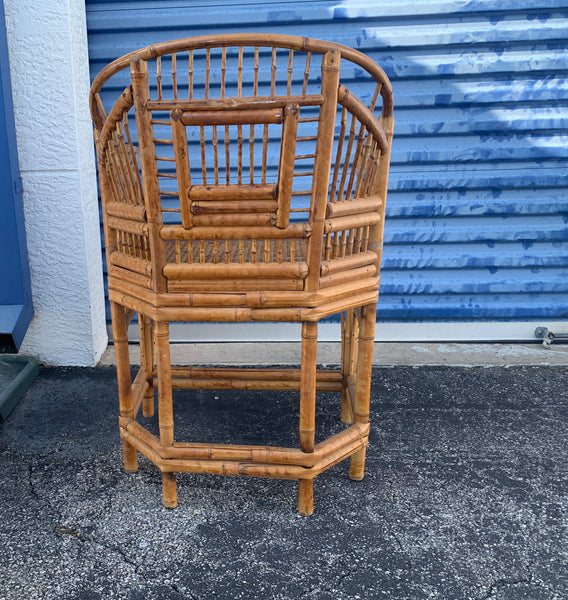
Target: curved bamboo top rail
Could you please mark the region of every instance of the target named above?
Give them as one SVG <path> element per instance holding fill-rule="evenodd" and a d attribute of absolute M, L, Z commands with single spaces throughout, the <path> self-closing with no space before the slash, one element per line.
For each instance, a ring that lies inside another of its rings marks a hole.
<path fill-rule="evenodd" d="M 392 86 L 383 69 L 363 53 L 343 45 L 309 38 L 274 34 L 227 34 L 222 36 L 200 36 L 189 38 L 184 38 L 153 44 L 129 53 L 115 60 L 100 71 L 93 81 L 90 92 L 90 105 L 91 115 L 98 131 L 102 128 L 105 115 L 98 112 L 102 108 L 98 101 L 98 95 L 107 80 L 122 70 L 129 67 L 131 60 L 136 57 L 145 60 L 154 59 L 163 55 L 195 49 L 203 49 L 215 47 L 243 46 L 276 47 L 293 50 L 319 53 L 323 54 L 331 50 L 339 52 L 340 56 L 358 65 L 370 74 L 381 87 L 381 96 L 383 101 L 382 112 L 382 118 L 391 118 L 393 114 Z"/>

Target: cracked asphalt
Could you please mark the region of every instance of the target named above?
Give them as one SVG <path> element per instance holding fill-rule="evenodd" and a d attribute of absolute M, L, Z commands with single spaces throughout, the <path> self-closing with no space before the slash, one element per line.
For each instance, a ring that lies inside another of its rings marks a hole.
<path fill-rule="evenodd" d="M 143 458 L 137 473 L 123 473 L 116 419 L 116 388 L 113 368 L 43 368 L 35 383 L 0 429 L 0 596 L 1 600 L 62 599 L 70 600 L 287 599 L 318 600 L 377 599 L 565 600 L 568 596 L 568 367 L 523 366 L 506 368 L 400 367 L 373 369 L 372 428 L 365 480 L 354 483 L 347 478 L 347 463 L 339 464 L 315 479 L 315 514 L 306 518 L 296 514 L 296 482 L 178 474 L 179 508 L 170 511 L 161 506 L 161 480 L 157 469 Z M 195 441 L 217 440 L 288 445 L 296 440 L 297 397 L 294 393 L 205 391 L 178 393 L 175 402 L 177 436 Z M 332 394 L 318 396 L 318 437 L 337 430 L 338 398 Z M 156 418 L 150 418 L 147 427 L 156 429 Z"/>

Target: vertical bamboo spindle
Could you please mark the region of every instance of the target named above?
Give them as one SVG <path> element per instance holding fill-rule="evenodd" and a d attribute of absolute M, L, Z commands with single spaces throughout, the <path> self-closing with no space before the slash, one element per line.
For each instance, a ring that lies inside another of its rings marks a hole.
<path fill-rule="evenodd" d="M 357 362 L 357 375 L 355 388 L 354 411 L 354 423 L 359 424 L 365 424 L 369 422 L 370 402 L 370 391 L 373 348 L 376 317 L 376 305 L 372 304 L 362 307 L 361 313 Z M 351 456 L 349 477 L 354 480 L 361 480 L 364 476 L 366 446 Z"/>
<path fill-rule="evenodd" d="M 254 153 L 255 131 L 254 125 L 251 123 L 249 134 L 249 162 L 250 184 L 254 184 Z M 259 47 L 254 47 L 254 64 L 253 71 L 254 69 L 253 86 L 253 97 L 258 97 L 259 58 Z"/>
<path fill-rule="evenodd" d="M 287 95 L 289 96 L 291 95 L 292 87 L 293 65 L 294 52 L 293 50 L 289 50 L 289 56 L 287 72 Z"/>
<path fill-rule="evenodd" d="M 169 322 L 155 322 L 155 337 L 157 368 L 158 388 L 158 410 L 160 437 L 160 444 L 165 447 L 172 446 L 174 441 L 173 416 L 171 370 L 169 338 Z M 177 494 L 175 474 L 171 473 L 162 473 L 163 491 L 163 505 L 167 508 L 173 508 L 177 506 Z"/>
<path fill-rule="evenodd" d="M 171 67 L 172 84 L 173 90 L 173 96 L 176 101 L 178 97 L 177 78 L 177 57 L 176 53 L 173 53 L 171 59 L 172 60 Z"/>
<path fill-rule="evenodd" d="M 193 50 L 190 49 L 188 59 L 188 97 L 190 100 L 193 99 L 194 75 L 194 57 Z"/>
<path fill-rule="evenodd" d="M 136 196 L 135 197 L 138 204 L 143 204 L 142 186 L 138 164 L 138 156 L 137 151 L 133 143 L 128 122 L 128 115 L 126 112 L 123 117 L 123 127 L 126 138 L 126 140 L 128 151 L 128 158 L 130 165 L 130 170 L 132 178 L 134 182 Z"/>
<path fill-rule="evenodd" d="M 307 87 L 309 78 L 310 68 L 311 56 L 311 52 L 307 52 L 306 57 L 306 61 L 304 71 L 304 75 L 302 89 L 302 95 L 305 95 L 307 91 Z"/>
<path fill-rule="evenodd" d="M 225 174 L 226 184 L 230 185 L 230 129 L 227 124 L 224 128 L 224 138 L 225 160 Z M 226 82 L 226 63 L 227 51 L 226 47 L 223 47 L 221 57 L 221 71 L 220 94 L 220 98 L 225 98 Z"/>
<path fill-rule="evenodd" d="M 378 194 L 383 200 L 380 210 L 381 218 L 379 224 L 370 228 L 369 237 L 369 249 L 377 252 L 377 267 L 381 263 L 383 243 L 383 235 L 386 203 L 384 200 L 387 194 L 387 190 L 389 170 L 389 163 L 388 156 L 383 156 L 379 153 L 377 158 L 378 163 L 376 172 L 370 187 L 372 193 Z M 380 122 L 386 134 L 389 145 L 389 154 L 392 140 L 394 125 L 394 119 L 391 117 L 386 119 L 381 117 Z"/>
<path fill-rule="evenodd" d="M 324 101 L 320 109 L 320 118 L 316 148 L 316 156 L 314 166 L 313 185 L 310 210 L 310 224 L 312 228 L 312 234 L 308 240 L 306 256 L 309 267 L 309 273 L 305 285 L 307 290 L 317 290 L 319 285 L 320 265 L 323 237 L 323 231 L 330 173 L 337 103 L 340 63 L 340 52 L 331 49 L 323 56 L 321 69 L 322 73 L 322 93 L 324 97 Z"/>
<path fill-rule="evenodd" d="M 111 302 L 111 313 L 115 353 L 119 401 L 119 410 L 121 416 L 132 417 L 133 402 L 127 331 L 127 322 L 124 308 L 114 302 Z M 126 441 L 122 439 L 123 451 L 124 470 L 131 472 L 135 472 L 138 467 L 136 449 Z"/>
<path fill-rule="evenodd" d="M 342 322 L 342 366 L 343 384 L 340 419 L 344 423 L 349 424 L 353 423 L 353 413 L 351 403 L 347 396 L 347 388 L 356 369 L 358 335 L 359 329 L 358 322 L 355 316 L 353 309 L 347 309 Z"/>
<path fill-rule="evenodd" d="M 156 79 L 158 99 L 161 100 L 162 98 L 162 59 L 159 55 L 156 59 Z"/>
<path fill-rule="evenodd" d="M 120 171 L 126 186 L 125 195 L 126 200 L 130 203 L 135 203 L 136 199 L 137 199 L 134 185 L 135 185 L 134 181 L 131 177 L 132 173 L 130 167 L 128 156 L 129 152 L 126 146 L 125 138 L 122 127 L 122 122 L 118 122 L 116 128 L 117 150 L 117 157 Z"/>
<path fill-rule="evenodd" d="M 339 187 L 337 194 L 337 201 L 344 199 L 344 191 L 349 171 L 349 165 L 352 160 L 352 151 L 356 133 L 357 120 L 354 115 L 352 115 L 347 144 L 344 160 L 344 167 L 341 176 Z"/>
<path fill-rule="evenodd" d="M 317 327 L 317 322 L 303 322 L 302 327 L 302 333 L 300 397 L 300 417 L 299 430 L 300 446 L 303 452 L 313 453 L 315 445 L 315 412 L 316 390 Z M 298 511 L 303 515 L 309 515 L 313 513 L 313 479 L 299 480 Z"/>
<path fill-rule="evenodd" d="M 153 350 L 152 323 L 149 318 L 139 314 L 139 327 L 141 362 L 141 366 L 145 373 L 149 385 L 143 400 L 143 417 L 151 417 L 154 413 L 154 396 L 153 377 L 154 363 Z"/>
<path fill-rule="evenodd" d="M 340 131 L 338 138 L 338 142 L 333 177 L 329 197 L 329 202 L 334 202 L 339 199 L 336 195 L 337 186 L 340 169 L 342 162 L 341 158 L 343 150 L 343 147 L 347 125 L 347 111 L 345 107 L 342 108 Z"/>

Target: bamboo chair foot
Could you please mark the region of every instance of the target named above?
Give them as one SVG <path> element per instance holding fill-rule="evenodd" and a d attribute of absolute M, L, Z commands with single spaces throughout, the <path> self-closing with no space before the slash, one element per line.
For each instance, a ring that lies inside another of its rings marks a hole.
<path fill-rule="evenodd" d="M 298 511 L 301 515 L 306 516 L 312 515 L 314 511 L 313 486 L 313 479 L 299 479 L 298 500 Z"/>
<path fill-rule="evenodd" d="M 353 417 L 351 409 L 348 401 L 346 397 L 343 397 L 341 402 L 340 421 L 345 424 L 353 424 Z"/>
<path fill-rule="evenodd" d="M 349 478 L 355 481 L 360 481 L 364 479 L 365 471 L 365 466 L 366 448 L 363 449 L 352 455 L 350 463 Z"/>
<path fill-rule="evenodd" d="M 123 440 L 123 463 L 125 471 L 130 472 L 136 472 L 138 469 L 138 465 L 136 449 L 132 445 L 127 442 Z"/>
<path fill-rule="evenodd" d="M 142 412 L 144 417 L 150 417 L 154 416 L 154 394 L 152 389 L 151 395 L 144 396 L 143 403 Z"/>
<path fill-rule="evenodd" d="M 167 473 L 162 473 L 163 495 L 163 507 L 172 509 L 176 508 L 178 504 L 177 495 L 177 489 L 176 478 L 175 473 L 165 472 Z"/>

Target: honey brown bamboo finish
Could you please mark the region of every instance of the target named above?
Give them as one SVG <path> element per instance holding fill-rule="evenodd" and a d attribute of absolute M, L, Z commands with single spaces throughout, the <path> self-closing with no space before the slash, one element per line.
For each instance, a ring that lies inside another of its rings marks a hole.
<path fill-rule="evenodd" d="M 177 443 L 165 448 L 160 442 L 159 438 L 149 432 L 133 419 L 121 417 L 119 423 L 123 437 L 130 439 L 137 438 L 156 455 L 165 462 L 169 459 L 209 460 L 239 462 L 254 462 L 264 464 L 287 465 L 305 468 L 311 468 L 348 447 L 352 450 L 361 448 L 365 442 L 370 429 L 370 425 L 354 425 L 316 445 L 312 453 L 306 453 L 298 449 L 266 446 L 193 443 Z"/>
<path fill-rule="evenodd" d="M 143 402 L 143 417 L 150 417 L 154 415 L 154 395 L 153 374 L 155 369 L 154 352 L 152 329 L 152 323 L 148 317 L 141 315 L 139 318 L 139 337 L 140 343 L 141 371 L 145 375 L 148 385 L 145 392 Z"/>
<path fill-rule="evenodd" d="M 176 472 L 190 472 L 292 479 L 298 481 L 298 511 L 306 515 L 313 513 L 313 478 L 335 464 L 351 456 L 350 478 L 362 479 L 369 431 L 370 378 L 393 120 L 391 86 L 383 71 L 365 55 L 341 45 L 299 37 L 255 34 L 237 34 L 172 40 L 140 49 L 114 61 L 95 78 L 90 94 L 102 196 L 109 290 L 117 368 L 120 431 L 126 471 L 137 470 L 137 451 L 153 462 L 162 473 L 164 507 L 177 506 Z M 219 439 L 207 444 L 176 440 L 172 394 L 174 389 L 285 390 L 299 394 L 298 448 L 225 444 Z M 252 369 L 170 366 L 169 322 L 301 322 L 300 369 Z M 317 330 L 320 319 L 341 314 L 342 346 L 339 371 L 317 369 Z M 329 439 L 316 440 L 316 391 L 341 393 L 340 417 L 347 427 Z M 139 322 L 141 368 L 131 380 L 127 334 L 129 322 L 135 312 Z M 108 107 L 105 82 L 124 69 L 130 71 L 130 84 Z M 368 74 L 368 106 L 352 93 L 342 71 Z M 153 414 L 156 391 L 159 435 L 152 435 L 139 420 Z"/>

